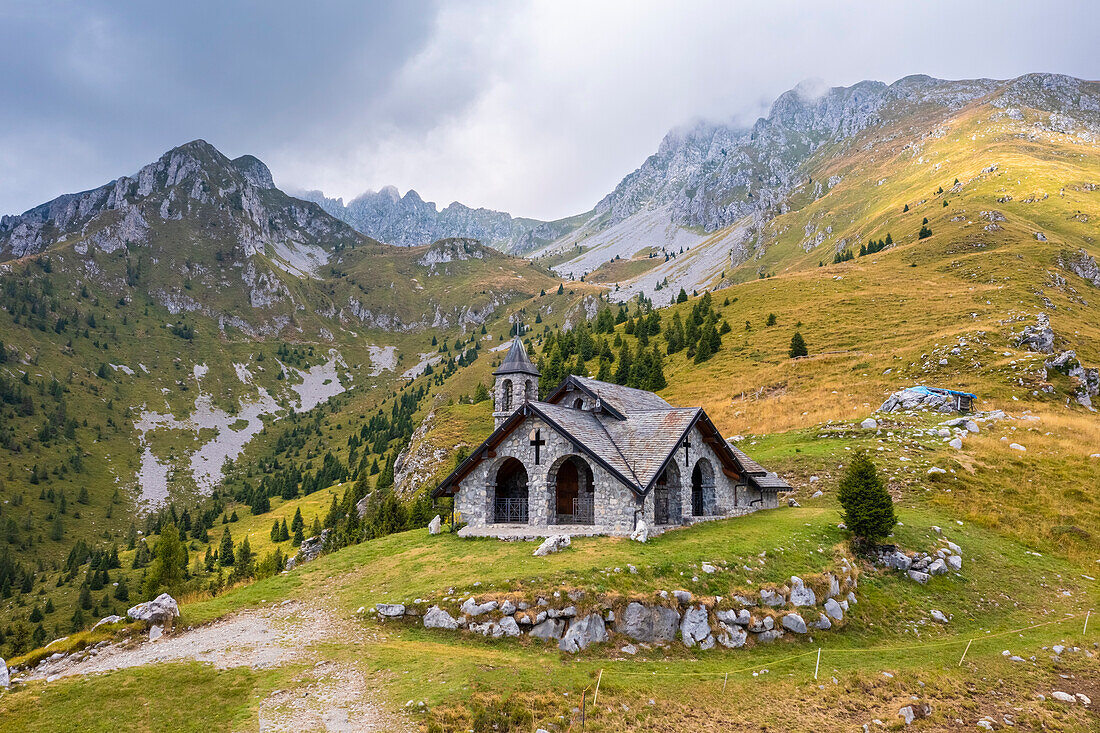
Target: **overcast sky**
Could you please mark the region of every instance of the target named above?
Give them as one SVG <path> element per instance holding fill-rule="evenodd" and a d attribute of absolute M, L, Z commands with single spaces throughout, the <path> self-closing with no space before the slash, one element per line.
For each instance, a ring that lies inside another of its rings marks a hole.
<path fill-rule="evenodd" d="M 667 2 L 522 2 L 515 0 L 456 2 L 282 2 L 274 0 L 158 3 L 84 0 L 0 0 L 0 213 L 17 213 L 60 194 L 90 188 L 133 172 L 171 147 L 203 137 L 231 157 L 251 152 L 269 165 L 280 188 L 315 188 L 346 199 L 390 183 L 444 205 L 455 200 L 547 220 L 587 210 L 655 150 L 666 130 L 698 118 L 752 122 L 781 93 L 808 77 L 843 86 L 868 78 L 890 82 L 916 72 L 945 78 L 1008 77 L 1043 70 L 1100 80 L 1100 4 L 1093 2 L 886 2 Z"/>

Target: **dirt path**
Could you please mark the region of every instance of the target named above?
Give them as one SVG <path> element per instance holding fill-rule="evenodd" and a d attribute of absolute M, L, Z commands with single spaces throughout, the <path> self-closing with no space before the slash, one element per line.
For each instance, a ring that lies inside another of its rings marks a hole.
<path fill-rule="evenodd" d="M 243 611 L 210 624 L 191 629 L 181 629 L 156 641 L 134 640 L 76 654 L 66 658 L 41 664 L 26 679 L 53 681 L 64 677 L 93 674 L 151 664 L 194 660 L 223 669 L 246 666 L 255 669 L 271 669 L 291 662 L 315 665 L 297 678 L 294 688 L 275 691 L 260 703 L 259 724 L 260 731 L 328 731 L 346 733 L 357 731 L 414 731 L 411 721 L 387 709 L 373 681 L 352 666 L 320 660 L 312 647 L 318 642 L 353 638 L 366 643 L 374 641 L 373 633 L 316 605 L 288 601 L 262 608 Z"/>

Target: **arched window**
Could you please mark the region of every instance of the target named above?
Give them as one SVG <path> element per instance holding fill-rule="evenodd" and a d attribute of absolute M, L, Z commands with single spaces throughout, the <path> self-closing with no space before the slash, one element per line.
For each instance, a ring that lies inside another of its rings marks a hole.
<path fill-rule="evenodd" d="M 534 401 L 537 397 L 536 389 L 532 380 L 528 379 L 525 383 L 525 390 L 524 395 L 525 401 Z"/>
<path fill-rule="evenodd" d="M 576 398 L 573 403 L 573 408 L 579 410 L 584 408 L 584 402 L 583 398 Z"/>
<path fill-rule="evenodd" d="M 511 411 L 513 399 L 513 384 L 510 379 L 506 379 L 502 382 L 501 389 L 501 395 L 500 399 L 501 405 L 501 411 L 506 412 Z"/>

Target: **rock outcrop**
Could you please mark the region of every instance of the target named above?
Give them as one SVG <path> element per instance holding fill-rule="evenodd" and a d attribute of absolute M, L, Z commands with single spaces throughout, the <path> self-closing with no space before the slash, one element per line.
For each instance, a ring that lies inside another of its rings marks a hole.
<path fill-rule="evenodd" d="M 140 603 L 128 609 L 127 616 L 138 621 L 143 621 L 150 625 L 161 625 L 171 622 L 180 615 L 176 600 L 167 593 L 163 593 L 151 601 Z"/>

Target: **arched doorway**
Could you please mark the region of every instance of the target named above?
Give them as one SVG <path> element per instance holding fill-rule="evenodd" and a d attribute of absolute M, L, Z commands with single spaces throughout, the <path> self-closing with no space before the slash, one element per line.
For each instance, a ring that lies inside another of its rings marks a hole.
<path fill-rule="evenodd" d="M 682 513 L 680 495 L 680 474 L 676 462 L 670 462 L 657 480 L 654 490 L 654 520 L 656 525 L 680 524 Z"/>
<path fill-rule="evenodd" d="M 553 487 L 552 509 L 551 514 L 556 524 L 594 524 L 594 480 L 591 468 L 585 460 L 575 455 L 563 457 L 551 468 L 549 485 Z"/>
<path fill-rule="evenodd" d="M 525 467 L 519 460 L 509 457 L 503 461 L 497 472 L 494 488 L 493 521 L 497 523 L 511 523 L 526 524 L 528 520 L 528 475 Z"/>
<path fill-rule="evenodd" d="M 692 516 L 708 516 L 714 514 L 715 502 L 715 490 L 713 466 L 707 458 L 699 458 L 692 472 Z"/>

